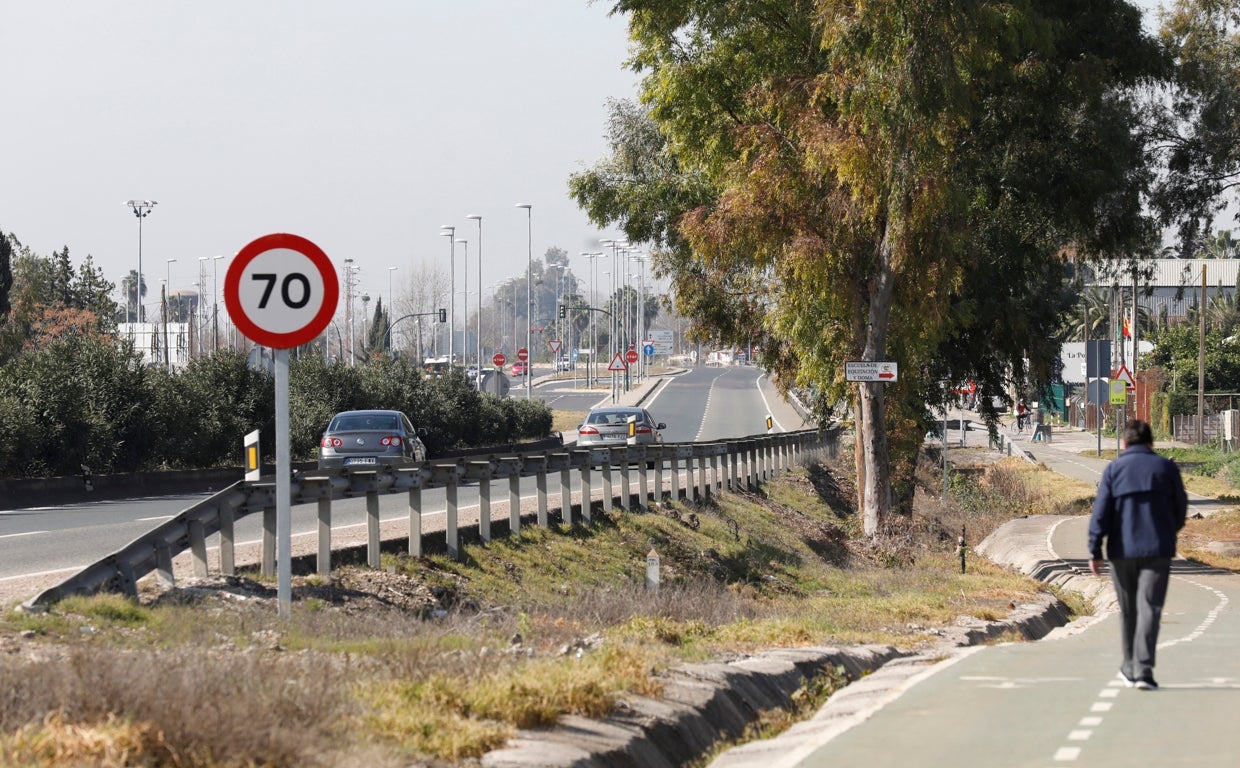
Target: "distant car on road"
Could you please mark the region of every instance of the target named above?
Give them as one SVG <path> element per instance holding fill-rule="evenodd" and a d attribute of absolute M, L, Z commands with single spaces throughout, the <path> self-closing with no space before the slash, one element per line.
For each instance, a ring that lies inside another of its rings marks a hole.
<path fill-rule="evenodd" d="M 666 423 L 656 422 L 653 416 L 644 408 L 624 406 L 606 406 L 593 409 L 589 411 L 583 423 L 578 426 L 577 435 L 577 445 L 586 447 L 606 445 L 625 445 L 628 439 L 628 425 L 630 418 L 635 419 L 635 439 L 638 444 L 657 444 L 662 442 L 662 430 L 666 429 Z"/>
<path fill-rule="evenodd" d="M 428 452 L 417 431 L 405 413 L 393 410 L 360 410 L 337 413 L 330 421 L 321 439 L 318 460 L 318 469 L 334 469 L 342 467 L 397 467 L 425 461 Z"/>
<path fill-rule="evenodd" d="M 513 363 L 510 370 L 513 376 L 523 377 L 529 374 L 529 367 L 528 362 L 522 361 L 518 361 Z"/>
<path fill-rule="evenodd" d="M 568 358 L 561 358 L 557 360 L 556 367 L 556 371 L 559 372 L 570 371 L 574 369 L 574 364 L 572 360 Z"/>

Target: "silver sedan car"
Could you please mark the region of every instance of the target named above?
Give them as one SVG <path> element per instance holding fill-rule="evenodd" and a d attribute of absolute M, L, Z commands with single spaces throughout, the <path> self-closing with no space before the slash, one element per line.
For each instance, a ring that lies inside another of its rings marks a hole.
<path fill-rule="evenodd" d="M 666 423 L 655 421 L 653 416 L 642 407 L 607 406 L 592 409 L 577 430 L 577 445 L 582 446 L 625 445 L 629 439 L 629 420 L 634 420 L 634 436 L 636 444 L 656 444 L 662 442 L 662 430 L 666 429 Z"/>
<path fill-rule="evenodd" d="M 404 413 L 392 410 L 364 410 L 337 413 L 331 420 L 321 439 L 318 458 L 318 469 L 334 469 L 342 467 L 384 467 L 408 465 L 426 460 L 426 448 L 417 431 Z"/>

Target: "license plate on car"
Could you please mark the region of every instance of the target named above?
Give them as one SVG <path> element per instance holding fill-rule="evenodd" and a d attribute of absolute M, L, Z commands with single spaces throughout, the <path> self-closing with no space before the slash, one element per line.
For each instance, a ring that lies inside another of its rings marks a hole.
<path fill-rule="evenodd" d="M 355 457 L 345 459 L 345 465 L 375 465 L 377 460 L 373 457 Z"/>

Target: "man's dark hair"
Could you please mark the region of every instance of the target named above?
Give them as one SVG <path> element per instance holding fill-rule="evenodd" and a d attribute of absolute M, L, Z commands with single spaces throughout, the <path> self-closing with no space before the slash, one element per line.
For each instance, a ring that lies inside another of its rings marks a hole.
<path fill-rule="evenodd" d="M 1152 446 L 1154 441 L 1151 427 L 1146 421 L 1135 419 L 1130 421 L 1126 424 L 1123 436 L 1124 443 L 1128 446 L 1135 445 L 1147 445 Z"/>

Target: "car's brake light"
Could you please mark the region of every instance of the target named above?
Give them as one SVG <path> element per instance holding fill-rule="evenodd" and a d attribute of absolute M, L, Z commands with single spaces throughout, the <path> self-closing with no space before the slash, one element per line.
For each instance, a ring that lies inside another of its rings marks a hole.
<path fill-rule="evenodd" d="M 380 444 L 386 447 L 397 447 L 401 445 L 402 439 L 398 436 L 389 436 L 381 439 Z"/>
<path fill-rule="evenodd" d="M 598 435 L 599 433 L 598 429 L 592 426 L 582 426 L 578 428 L 578 433 L 582 435 Z"/>
<path fill-rule="evenodd" d="M 342 440 L 339 438 L 324 436 L 321 441 L 321 447 L 328 448 L 337 448 L 342 446 Z"/>
<path fill-rule="evenodd" d="M 635 432 L 638 434 L 650 434 L 652 431 L 650 427 L 642 425 L 644 426 L 637 426 Z"/>

